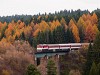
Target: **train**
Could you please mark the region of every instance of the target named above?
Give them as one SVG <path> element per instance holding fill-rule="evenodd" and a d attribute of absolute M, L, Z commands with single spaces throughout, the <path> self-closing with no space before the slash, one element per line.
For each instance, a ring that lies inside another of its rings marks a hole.
<path fill-rule="evenodd" d="M 41 52 L 52 51 L 57 51 L 70 50 L 75 50 L 81 48 L 82 44 L 80 43 L 70 43 L 66 44 L 38 44 L 37 47 L 37 52 Z"/>

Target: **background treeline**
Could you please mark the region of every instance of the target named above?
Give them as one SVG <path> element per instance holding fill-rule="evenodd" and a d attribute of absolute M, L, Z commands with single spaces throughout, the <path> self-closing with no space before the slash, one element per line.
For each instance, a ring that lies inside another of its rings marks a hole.
<path fill-rule="evenodd" d="M 33 15 L 18 15 L 12 16 L 0 17 L 0 40 L 3 40 L 12 43 L 16 40 L 27 40 L 30 44 L 32 46 L 36 47 L 37 44 L 48 43 L 66 43 L 83 42 L 93 42 L 93 41 L 95 38 L 97 32 L 99 32 L 100 28 L 100 9 L 97 9 L 90 13 L 88 10 L 84 10 L 84 11 L 79 10 L 73 11 L 74 10 L 69 11 L 65 10 L 63 11 L 53 13 L 55 14 L 48 13 L 50 14 L 40 14 L 32 16 Z"/>
<path fill-rule="evenodd" d="M 46 14 L 48 13 L 40 14 L 40 13 L 36 15 L 16 15 L 18 14 L 10 16 L 6 16 L 0 17 L 0 21 L 3 22 L 7 22 L 8 23 L 12 21 L 13 20 L 16 22 L 19 20 L 23 21 L 25 24 L 29 24 L 34 18 L 34 23 L 39 23 L 42 21 L 40 20 L 45 20 L 47 22 L 55 20 L 53 19 L 58 19 L 60 21 L 62 17 L 66 20 L 66 21 L 68 24 L 71 18 L 75 18 L 76 22 L 78 20 L 81 15 L 82 17 L 82 14 L 87 13 L 91 13 L 87 10 L 81 11 L 80 9 L 75 11 L 71 10 L 71 11 L 66 10 L 53 13 Z M 48 15 L 48 18 L 44 17 L 47 15 Z M 40 16 L 41 16 L 39 20 L 38 17 Z M 57 18 L 55 18 L 56 15 Z M 98 8 L 97 10 L 99 10 Z"/>

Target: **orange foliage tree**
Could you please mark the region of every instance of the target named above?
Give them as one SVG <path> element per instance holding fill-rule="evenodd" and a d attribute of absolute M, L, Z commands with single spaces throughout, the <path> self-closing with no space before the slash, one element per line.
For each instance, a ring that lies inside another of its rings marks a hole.
<path fill-rule="evenodd" d="M 97 25 L 98 19 L 96 14 L 94 12 L 92 16 L 88 13 L 87 15 L 85 14 L 82 15 L 82 19 L 84 20 L 85 24 L 85 33 L 84 31 L 85 35 L 85 39 L 89 42 L 94 40 L 95 38 L 95 36 L 98 31 Z"/>
<path fill-rule="evenodd" d="M 86 41 L 90 42 L 94 40 L 95 36 L 95 33 L 91 24 L 91 22 L 88 23 L 90 24 L 86 27 L 85 36 Z"/>
<path fill-rule="evenodd" d="M 95 24 L 97 24 L 98 20 L 97 15 L 94 13 L 93 12 L 92 18 L 92 22 Z"/>

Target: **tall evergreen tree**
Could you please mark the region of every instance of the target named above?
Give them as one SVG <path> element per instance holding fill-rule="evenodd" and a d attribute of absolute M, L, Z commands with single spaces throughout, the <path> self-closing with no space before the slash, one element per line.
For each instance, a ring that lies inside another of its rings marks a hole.
<path fill-rule="evenodd" d="M 100 32 L 98 32 L 94 41 L 93 46 L 93 50 L 94 56 L 93 54 L 94 58 L 93 57 L 94 60 L 97 64 L 100 63 Z"/>
<path fill-rule="evenodd" d="M 32 46 L 33 46 L 33 40 L 34 38 L 30 36 L 28 39 L 29 44 Z"/>
<path fill-rule="evenodd" d="M 100 32 L 98 32 L 94 41 L 94 44 L 93 45 L 94 49 L 98 50 L 99 49 L 100 51 Z"/>
<path fill-rule="evenodd" d="M 100 32 L 100 19 L 98 22 L 98 29 Z"/>
<path fill-rule="evenodd" d="M 92 62 L 93 62 L 91 56 L 93 55 L 91 54 L 92 48 L 92 44 L 90 43 L 88 48 L 88 52 L 87 53 L 85 66 L 84 71 L 84 75 L 89 75 L 89 72 L 91 68 Z"/>
<path fill-rule="evenodd" d="M 49 60 L 47 66 L 47 75 L 57 75 L 55 64 L 53 60 Z"/>
<path fill-rule="evenodd" d="M 77 28 L 78 26 L 79 32 L 80 42 L 83 42 L 84 41 L 84 37 L 85 33 L 84 34 L 85 28 L 85 22 L 82 17 L 80 17 L 77 23 Z"/>
<path fill-rule="evenodd" d="M 37 38 L 38 42 L 41 44 L 45 43 L 44 42 L 44 36 L 43 32 L 39 32 Z"/>
<path fill-rule="evenodd" d="M 58 26 L 54 31 L 53 30 L 54 38 L 55 43 L 64 43 L 65 41 L 65 31 L 63 26 Z"/>
<path fill-rule="evenodd" d="M 54 33 L 52 32 L 50 32 L 49 37 L 49 42 L 52 44 L 54 44 Z"/>
<path fill-rule="evenodd" d="M 38 38 L 33 38 L 32 44 L 34 45 L 31 45 L 35 48 L 37 48 L 37 44 L 39 44 L 39 43 L 37 39 Z"/>
<path fill-rule="evenodd" d="M 97 66 L 97 75 L 100 75 L 100 62 Z"/>
<path fill-rule="evenodd" d="M 100 63 L 100 32 L 98 32 L 93 44 L 93 48 L 90 42 L 89 48 L 87 54 L 87 58 L 85 59 L 87 59 L 86 63 L 85 74 L 83 75 L 88 75 L 89 73 L 89 71 L 91 67 L 93 60 L 96 64 Z"/>
<path fill-rule="evenodd" d="M 93 62 L 90 70 L 89 75 L 97 75 L 97 67 L 95 63 Z"/>
<path fill-rule="evenodd" d="M 68 27 L 66 34 L 66 42 L 69 43 L 74 43 L 75 42 L 74 37 L 72 32 Z"/>

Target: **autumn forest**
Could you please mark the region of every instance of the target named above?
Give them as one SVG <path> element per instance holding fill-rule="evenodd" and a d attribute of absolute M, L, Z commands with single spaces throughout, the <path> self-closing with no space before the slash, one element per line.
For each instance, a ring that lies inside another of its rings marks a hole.
<path fill-rule="evenodd" d="M 96 58 L 92 58 L 91 51 L 91 49 L 93 54 L 97 53 L 93 50 L 98 50 L 96 51 L 100 54 L 100 48 L 98 48 L 100 40 L 100 9 L 97 9 L 91 12 L 90 12 L 87 10 L 82 11 L 81 9 L 74 11 L 73 10 L 69 11 L 66 10 L 47 14 L 48 13 L 33 15 L 22 15 L 6 16 L 0 17 L 0 75 L 42 75 L 42 73 L 34 74 L 29 74 L 25 72 L 27 72 L 27 68 L 29 64 L 34 64 L 34 53 L 38 44 L 52 44 L 71 43 L 90 43 L 89 47 L 84 47 L 78 52 L 72 53 L 69 55 L 62 56 L 60 59 L 61 63 L 60 62 L 61 68 L 60 74 L 63 75 L 75 75 L 70 73 L 73 72 L 73 68 L 71 64 L 74 60 L 75 61 L 74 65 L 74 69 L 77 69 L 77 71 L 76 75 L 99 75 L 100 73 L 100 65 L 100 55 L 96 57 Z M 93 73 L 92 73 L 95 67 L 98 68 L 97 71 Z M 76 59 L 73 60 L 71 56 L 70 55 L 76 56 Z M 86 69 L 88 63 L 88 65 L 91 65 Z M 94 45 L 91 45 L 91 43 L 94 43 Z M 65 59 L 69 58 L 68 61 Z M 70 65 L 71 66 L 66 66 L 66 65 Z M 86 66 L 84 69 L 84 65 Z M 69 60 L 70 58 L 71 60 L 71 61 Z M 99 72 L 96 72 L 98 71 L 99 69 Z M 86 73 L 83 72 L 85 71 Z M 91 68 L 92 66 L 92 70 Z"/>

